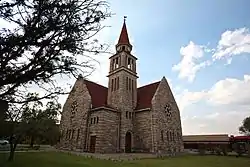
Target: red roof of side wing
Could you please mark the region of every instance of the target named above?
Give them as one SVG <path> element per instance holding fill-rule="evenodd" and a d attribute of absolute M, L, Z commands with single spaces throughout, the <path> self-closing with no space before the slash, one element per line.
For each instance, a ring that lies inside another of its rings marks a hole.
<path fill-rule="evenodd" d="M 104 107 L 108 107 L 107 102 L 108 92 L 108 88 L 93 82 L 86 80 L 84 80 L 85 83 L 90 94 L 92 101 L 92 108 Z M 156 82 L 148 85 L 143 86 L 137 89 L 137 105 L 136 109 L 140 109 L 149 108 L 151 107 L 151 101 L 157 89 L 160 82 Z"/>
<path fill-rule="evenodd" d="M 107 100 L 108 92 L 108 88 L 105 87 L 96 83 L 86 80 L 83 81 L 85 82 L 90 94 L 92 101 L 92 108 L 102 107 L 107 106 Z"/>
<path fill-rule="evenodd" d="M 232 139 L 237 140 L 249 140 L 250 142 L 250 136 L 233 136 L 235 137 L 231 137 Z"/>
<path fill-rule="evenodd" d="M 143 86 L 137 89 L 137 105 L 136 109 L 138 110 L 139 109 L 150 108 L 152 104 L 151 105 L 151 101 L 156 91 L 156 89 L 157 89 L 160 82 L 159 80 L 158 82 L 152 83 L 148 85 Z"/>

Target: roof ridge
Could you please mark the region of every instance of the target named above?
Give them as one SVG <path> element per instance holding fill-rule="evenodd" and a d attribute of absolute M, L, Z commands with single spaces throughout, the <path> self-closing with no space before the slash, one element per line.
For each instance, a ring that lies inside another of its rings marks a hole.
<path fill-rule="evenodd" d="M 138 89 L 146 87 L 157 83 L 160 83 L 162 81 L 155 81 L 157 82 L 150 83 L 146 85 L 144 85 L 140 87 L 136 88 Z"/>
<path fill-rule="evenodd" d="M 92 81 L 88 80 L 89 79 L 85 79 L 83 80 L 97 85 L 108 89 L 108 87 L 102 85 Z"/>

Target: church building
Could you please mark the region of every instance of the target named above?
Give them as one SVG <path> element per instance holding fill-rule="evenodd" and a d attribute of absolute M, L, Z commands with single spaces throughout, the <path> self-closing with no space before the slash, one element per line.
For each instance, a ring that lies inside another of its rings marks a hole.
<path fill-rule="evenodd" d="M 136 63 L 137 59 L 131 52 L 133 48 L 129 40 L 125 19 L 123 25 L 121 32 L 116 48 L 116 53 L 110 57 L 110 64 L 108 78 L 109 78 L 108 87 L 103 86 L 88 80 L 80 76 L 76 81 L 65 103 L 63 108 L 60 126 L 60 130 L 62 134 L 58 146 L 59 148 L 83 152 L 102 153 L 137 152 L 157 153 L 158 152 L 182 152 L 183 148 L 181 120 L 179 110 L 169 85 L 165 77 L 158 81 L 141 87 L 137 87 L 137 82 L 138 76 Z"/>

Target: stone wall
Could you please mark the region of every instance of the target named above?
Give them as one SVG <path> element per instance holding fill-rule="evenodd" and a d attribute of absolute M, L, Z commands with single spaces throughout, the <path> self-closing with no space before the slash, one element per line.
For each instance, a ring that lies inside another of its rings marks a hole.
<path fill-rule="evenodd" d="M 154 152 L 159 152 L 157 151 L 166 152 L 181 152 L 183 149 L 182 133 L 181 122 L 180 113 L 170 88 L 165 77 L 163 77 L 155 94 L 152 100 L 152 122 L 153 144 L 153 148 Z M 168 103 L 171 107 L 171 117 L 168 112 L 165 111 L 165 108 Z"/>
<path fill-rule="evenodd" d="M 88 145 L 88 149 L 89 151 L 90 143 L 90 136 L 94 135 L 95 137 L 96 135 L 96 141 L 95 152 L 98 153 L 113 153 L 117 151 L 118 147 L 118 128 L 119 120 L 118 122 L 119 117 L 119 113 L 117 112 L 105 110 L 103 109 L 104 110 L 92 111 L 91 113 L 89 121 L 89 130 Z M 98 116 L 98 123 L 93 124 L 93 122 L 91 123 L 91 117 L 93 121 L 95 117 L 96 120 Z"/>
<path fill-rule="evenodd" d="M 151 124 L 151 114 L 150 110 L 146 110 L 142 111 L 137 111 L 135 114 L 134 124 L 135 130 L 134 143 L 134 147 L 140 149 L 140 150 L 145 152 L 149 151 L 153 151 L 151 150 L 152 146 L 152 141 Z"/>
<path fill-rule="evenodd" d="M 91 97 L 85 84 L 83 79 L 79 78 L 76 82 L 69 95 L 63 108 L 60 126 L 60 130 L 62 134 L 59 145 L 58 146 L 65 149 L 75 150 L 76 149 L 84 150 L 85 145 L 86 141 L 86 135 L 87 123 L 88 115 L 90 108 L 91 101 Z M 74 102 L 76 106 L 75 109 L 72 114 L 72 106 Z"/>

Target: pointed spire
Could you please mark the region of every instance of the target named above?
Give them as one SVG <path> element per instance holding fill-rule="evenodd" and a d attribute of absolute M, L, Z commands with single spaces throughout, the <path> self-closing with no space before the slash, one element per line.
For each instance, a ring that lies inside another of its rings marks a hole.
<path fill-rule="evenodd" d="M 121 44 L 126 44 L 130 45 L 129 39 L 126 26 L 126 20 L 127 16 L 124 16 L 124 21 L 120 36 L 118 41 L 118 45 Z"/>

